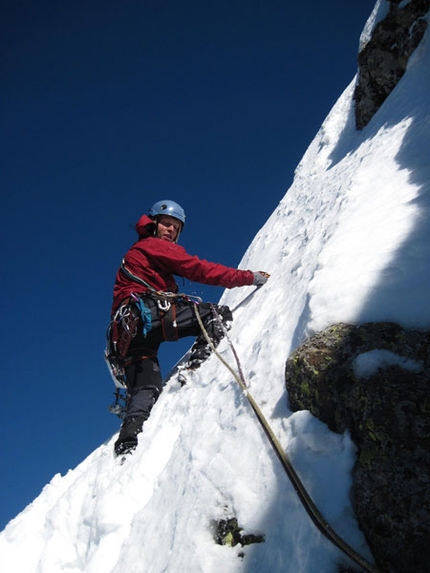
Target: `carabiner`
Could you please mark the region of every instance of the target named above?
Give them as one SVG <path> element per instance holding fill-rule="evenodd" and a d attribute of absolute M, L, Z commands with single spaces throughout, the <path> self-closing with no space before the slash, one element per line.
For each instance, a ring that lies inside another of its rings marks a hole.
<path fill-rule="evenodd" d="M 171 305 L 170 301 L 163 299 L 157 299 L 157 305 L 160 311 L 167 312 L 170 310 Z"/>

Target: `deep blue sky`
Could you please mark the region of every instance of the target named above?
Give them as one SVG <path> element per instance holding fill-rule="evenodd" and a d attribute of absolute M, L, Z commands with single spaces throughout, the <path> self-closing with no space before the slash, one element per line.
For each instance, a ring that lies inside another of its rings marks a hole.
<path fill-rule="evenodd" d="M 119 429 L 119 420 L 107 411 L 114 388 L 102 358 L 111 301 L 114 276 L 121 257 L 134 240 L 133 225 L 155 200 L 169 198 L 178 201 L 187 211 L 187 224 L 180 241 L 193 254 L 236 267 L 250 242 L 283 197 L 293 178 L 294 170 L 332 106 L 355 74 L 359 35 L 375 3 L 371 0 L 350 3 L 343 0 L 292 2 L 284 0 L 222 0 L 215 2 L 176 0 L 5 1 L 0 24 L 1 62 L 1 164 L 2 351 L 0 528 L 31 502 L 56 473 L 65 474 Z M 165 345 L 160 357 L 164 375 L 192 342 L 190 338 L 184 343 Z M 181 289 L 217 302 L 221 289 L 181 283 Z"/>

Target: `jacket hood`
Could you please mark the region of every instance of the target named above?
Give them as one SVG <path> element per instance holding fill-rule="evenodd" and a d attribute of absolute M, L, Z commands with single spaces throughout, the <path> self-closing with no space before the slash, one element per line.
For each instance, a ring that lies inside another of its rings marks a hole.
<path fill-rule="evenodd" d="M 145 214 L 141 216 L 141 217 L 136 224 L 135 229 L 138 234 L 140 239 L 154 236 L 155 224 L 153 220 Z"/>

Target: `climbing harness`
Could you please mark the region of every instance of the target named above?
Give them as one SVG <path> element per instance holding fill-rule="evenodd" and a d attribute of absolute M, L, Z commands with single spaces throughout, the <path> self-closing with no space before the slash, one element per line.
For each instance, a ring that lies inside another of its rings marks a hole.
<path fill-rule="evenodd" d="M 198 305 L 194 303 L 194 311 L 201 330 L 208 344 L 216 356 L 227 368 L 231 372 L 238 383 L 249 402 L 256 416 L 293 486 L 304 508 L 315 525 L 324 536 L 356 563 L 362 567 L 367 573 L 379 573 L 378 569 L 370 563 L 356 551 L 334 531 L 316 506 L 296 472 L 288 457 L 267 421 L 255 400 L 249 392 L 239 363 L 237 358 L 237 354 L 230 340 L 228 339 L 229 344 L 238 363 L 239 374 L 227 363 L 217 350 L 209 336 L 198 311 Z M 227 332 L 225 327 L 222 322 L 221 318 L 214 307 L 212 307 L 223 327 L 225 333 Z"/>
<path fill-rule="evenodd" d="M 154 289 L 148 282 L 133 274 L 127 267 L 123 258 L 120 269 L 128 278 L 144 286 L 148 289 L 148 296 L 155 300 L 158 307 L 162 330 L 165 341 L 178 341 L 178 334 L 176 324 L 176 310 L 175 301 L 180 300 L 185 300 L 191 302 L 199 303 L 203 300 L 199 297 L 182 293 L 177 293 L 161 291 Z"/>

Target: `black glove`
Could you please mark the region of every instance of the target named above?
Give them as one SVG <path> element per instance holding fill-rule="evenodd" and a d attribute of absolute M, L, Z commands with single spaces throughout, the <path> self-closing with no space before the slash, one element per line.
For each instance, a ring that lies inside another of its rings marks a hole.
<path fill-rule="evenodd" d="M 259 272 L 253 272 L 254 276 L 253 283 L 253 285 L 257 286 L 258 288 L 264 285 L 267 281 L 270 276 L 268 273 L 261 271 L 257 271 Z"/>

